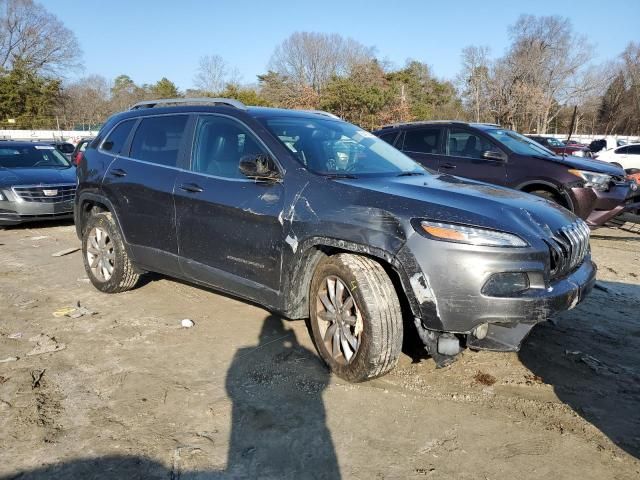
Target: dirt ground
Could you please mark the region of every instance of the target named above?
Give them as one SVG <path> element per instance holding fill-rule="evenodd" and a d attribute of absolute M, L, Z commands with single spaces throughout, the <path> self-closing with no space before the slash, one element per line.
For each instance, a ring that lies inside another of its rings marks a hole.
<path fill-rule="evenodd" d="M 159 276 L 149 276 L 137 290 L 117 295 L 100 294 L 87 281 L 79 252 L 52 258 L 53 253 L 79 245 L 72 224 L 56 224 L 0 229 L 0 478 L 124 478 L 183 479 L 207 478 L 502 479 L 640 479 L 640 234 L 606 227 L 592 233 L 592 248 L 599 267 L 599 286 L 585 302 L 551 322 L 537 325 L 519 353 L 466 352 L 453 366 L 440 370 L 417 349 L 407 348 L 397 369 L 385 377 L 353 386 L 327 373 L 314 351 L 304 323 L 284 321 L 253 305 Z M 82 316 L 71 318 L 60 309 L 79 306 Z M 195 321 L 193 328 L 181 328 L 183 318 Z"/>

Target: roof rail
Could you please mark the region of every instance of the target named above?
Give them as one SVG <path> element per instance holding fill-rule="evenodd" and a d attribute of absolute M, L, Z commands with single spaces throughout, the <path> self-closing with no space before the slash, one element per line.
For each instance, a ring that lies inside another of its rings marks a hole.
<path fill-rule="evenodd" d="M 318 110 L 304 110 L 310 113 L 313 113 L 325 116 L 336 119 L 341 119 L 340 117 L 332 113 L 326 111 Z"/>
<path fill-rule="evenodd" d="M 245 104 L 235 99 L 218 98 L 202 97 L 198 97 L 196 98 L 179 98 L 161 99 L 141 101 L 131 106 L 129 110 L 135 110 L 143 108 L 152 108 L 156 106 L 180 105 L 191 104 L 215 104 L 229 106 L 244 110 L 248 109 Z"/>

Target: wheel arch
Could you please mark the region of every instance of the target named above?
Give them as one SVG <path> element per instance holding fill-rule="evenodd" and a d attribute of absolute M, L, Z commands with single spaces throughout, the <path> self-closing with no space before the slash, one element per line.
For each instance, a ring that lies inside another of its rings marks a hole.
<path fill-rule="evenodd" d="M 349 253 L 368 257 L 379 263 L 391 279 L 403 309 L 409 308 L 414 316 L 419 316 L 420 308 L 411 288 L 409 280 L 394 254 L 379 248 L 361 244 L 355 242 L 321 237 L 317 237 L 306 240 L 299 245 L 298 252 L 292 259 L 291 263 L 293 266 L 284 273 L 283 291 L 287 293 L 285 301 L 286 310 L 285 314 L 288 318 L 297 319 L 307 318 L 309 314 L 309 300 L 308 295 L 313 275 L 318 264 L 323 258 L 341 253 Z"/>
<path fill-rule="evenodd" d="M 552 194 L 562 201 L 562 206 L 573 212 L 574 210 L 574 205 L 569 195 L 555 184 L 549 181 L 539 180 L 532 180 L 526 183 L 520 185 L 516 188 L 526 193 L 528 193 L 539 190 L 546 191 Z"/>

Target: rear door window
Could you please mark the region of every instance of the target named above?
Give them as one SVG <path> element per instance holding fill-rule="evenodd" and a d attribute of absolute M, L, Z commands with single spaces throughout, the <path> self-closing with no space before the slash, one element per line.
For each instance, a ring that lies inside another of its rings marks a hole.
<path fill-rule="evenodd" d="M 130 157 L 136 159 L 160 165 L 173 167 L 177 166 L 179 153 L 188 119 L 188 115 L 167 115 L 161 116 L 143 118 L 135 133 L 131 146 Z"/>
<path fill-rule="evenodd" d="M 441 128 L 418 128 L 410 129 L 405 132 L 405 136 L 403 146 L 404 151 L 429 154 L 439 154 L 441 151 L 440 144 Z"/>
<path fill-rule="evenodd" d="M 451 156 L 471 158 L 482 159 L 482 153 L 489 150 L 497 150 L 492 143 L 485 139 L 481 136 L 469 131 L 457 128 L 451 128 L 448 141 L 448 154 Z"/>
<path fill-rule="evenodd" d="M 640 155 L 640 145 L 630 145 L 632 146 L 628 146 L 628 154 L 636 155 Z"/>
<path fill-rule="evenodd" d="M 132 119 L 120 123 L 113 129 L 103 143 L 101 149 L 106 151 L 115 155 L 120 154 L 128 138 L 132 128 L 136 120 Z"/>

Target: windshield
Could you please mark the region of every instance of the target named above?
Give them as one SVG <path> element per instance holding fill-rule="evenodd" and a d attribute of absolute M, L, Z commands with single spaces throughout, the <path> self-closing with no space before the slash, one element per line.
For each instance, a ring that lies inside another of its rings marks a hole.
<path fill-rule="evenodd" d="M 489 129 L 484 131 L 511 150 L 519 154 L 526 155 L 531 155 L 549 157 L 555 157 L 556 154 L 534 141 L 520 134 L 510 130 L 500 129 Z"/>
<path fill-rule="evenodd" d="M 388 175 L 414 175 L 427 174 L 427 170 L 402 153 L 374 135 L 346 122 L 322 119 L 290 117 L 274 117 L 260 120 L 294 155 L 304 166 L 314 173 L 331 176 Z"/>
<path fill-rule="evenodd" d="M 564 147 L 565 145 L 563 142 L 557 139 L 552 137 L 548 137 L 547 140 L 548 144 L 555 147 Z"/>
<path fill-rule="evenodd" d="M 71 166 L 64 156 L 52 146 L 33 145 L 35 146 L 30 146 L 7 147 L 0 146 L 0 167 L 9 168 L 49 168 L 54 167 L 63 168 L 67 168 Z"/>

